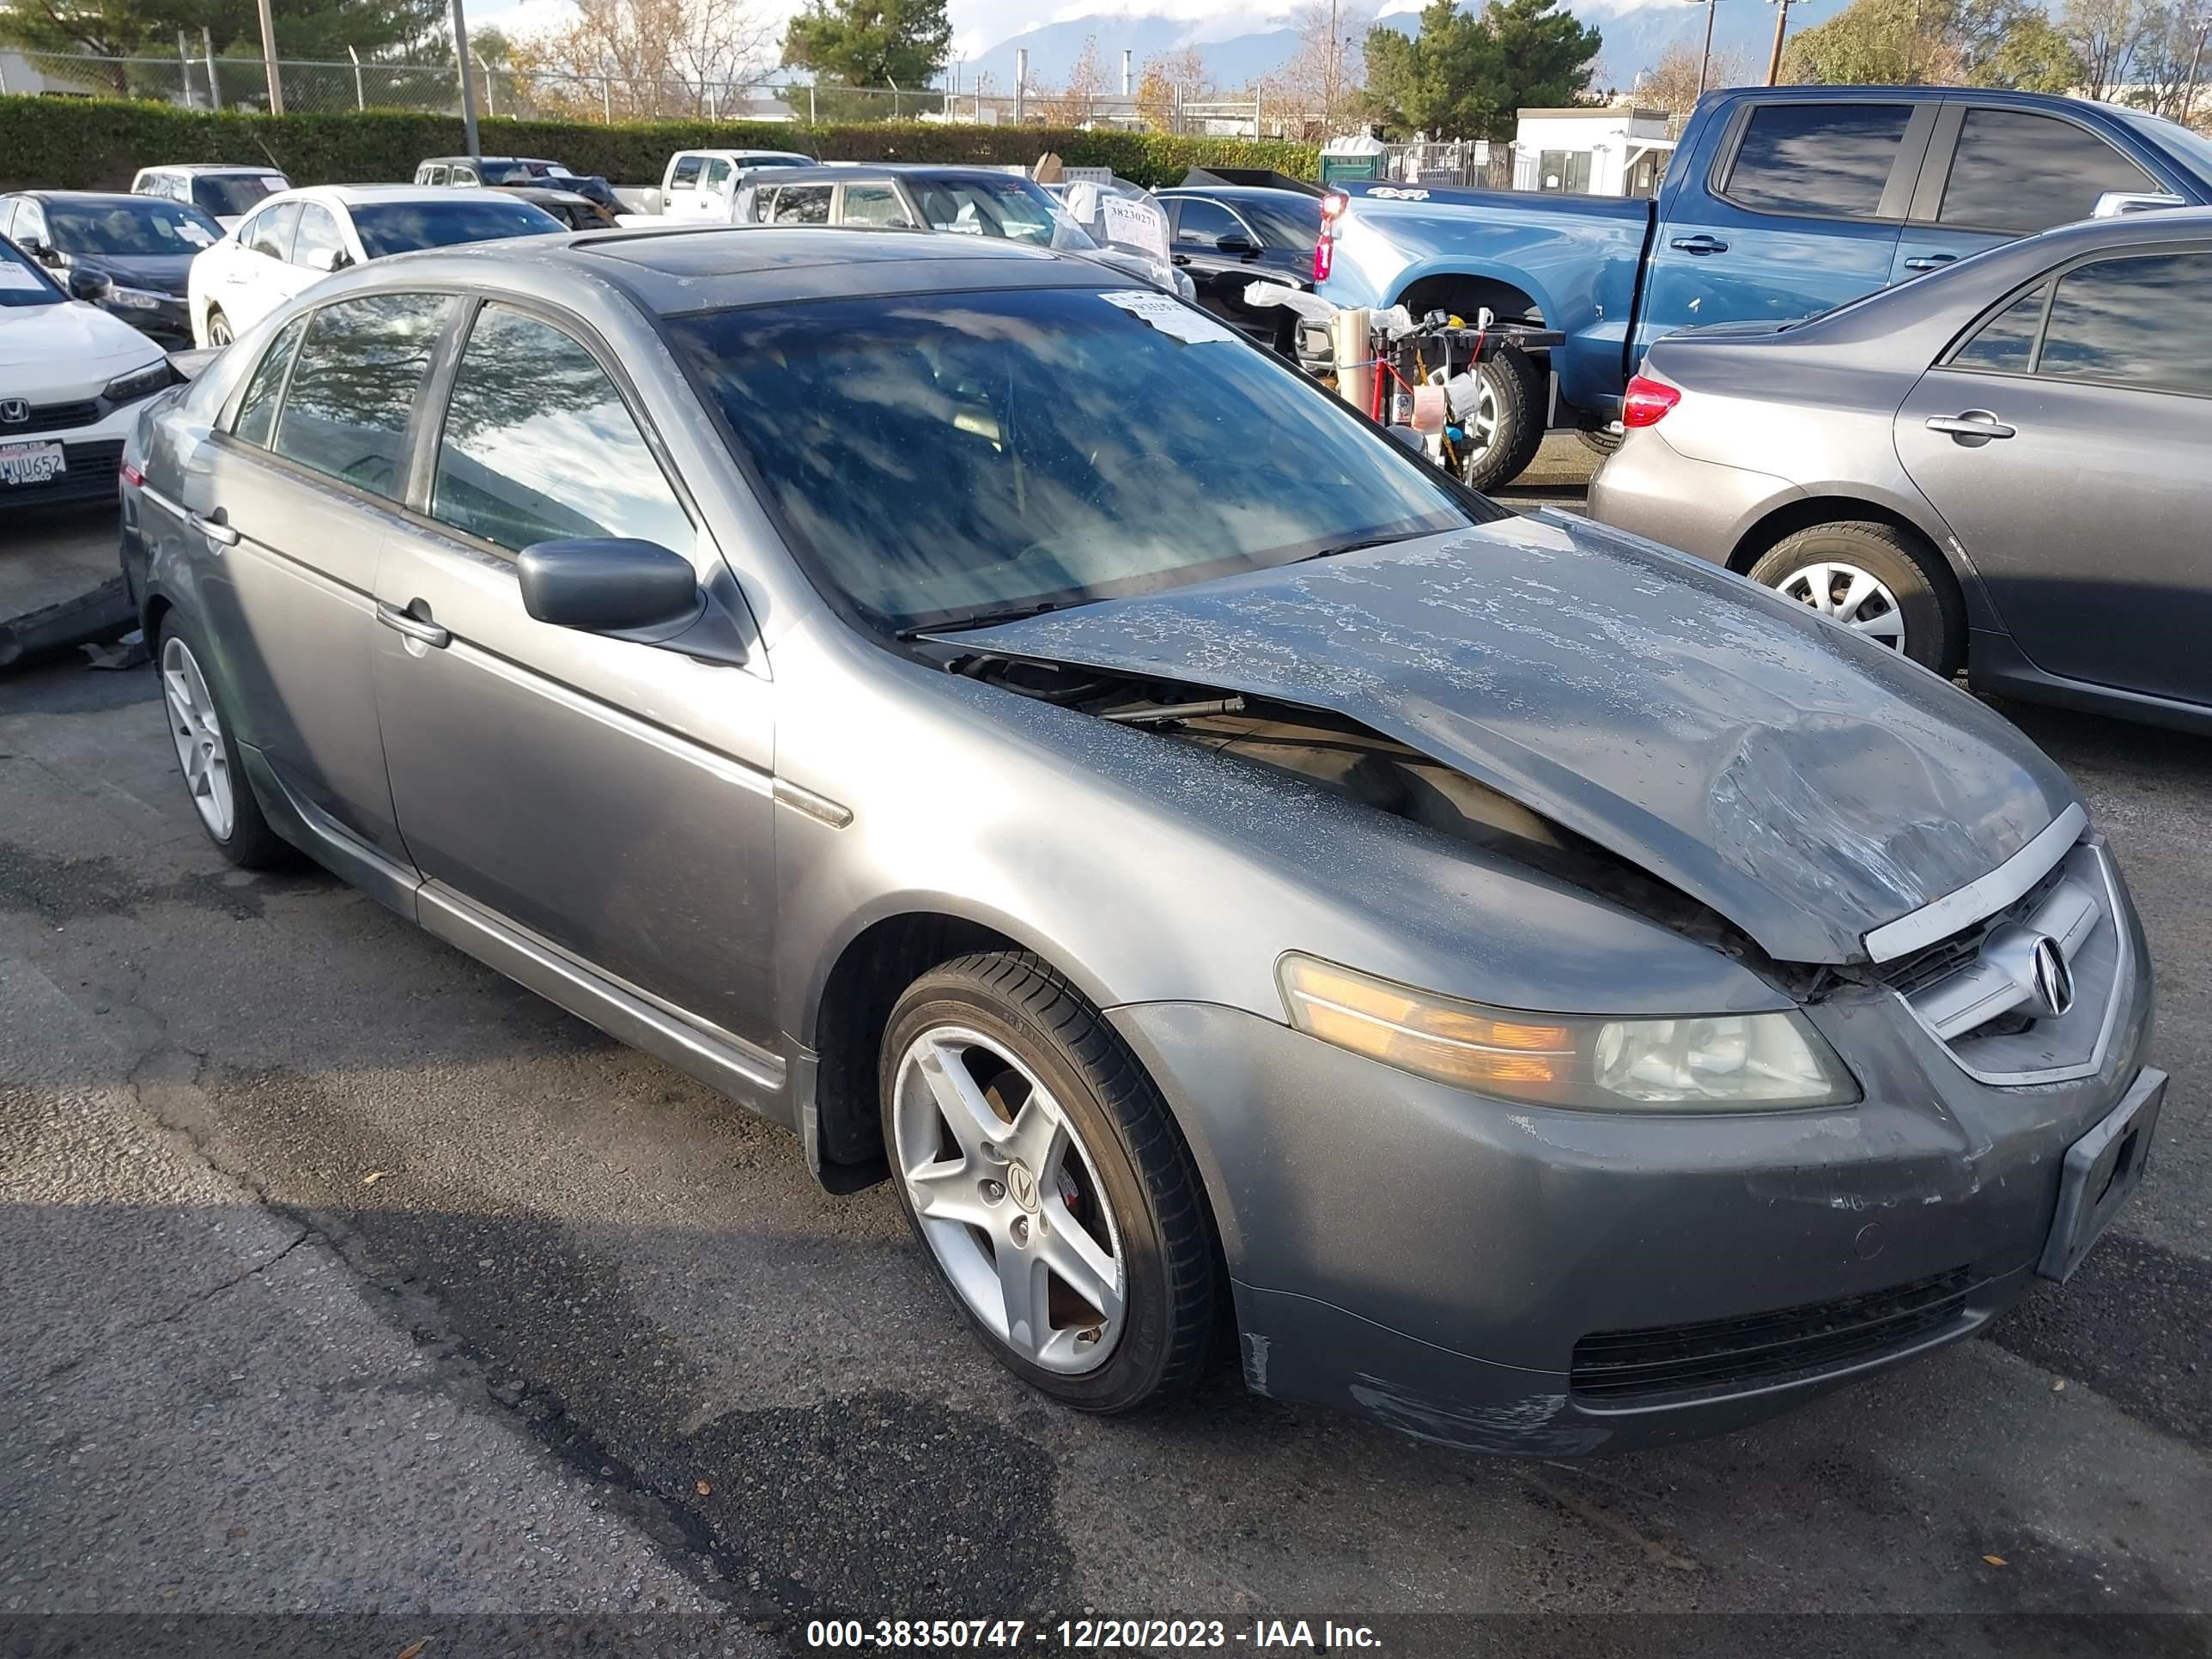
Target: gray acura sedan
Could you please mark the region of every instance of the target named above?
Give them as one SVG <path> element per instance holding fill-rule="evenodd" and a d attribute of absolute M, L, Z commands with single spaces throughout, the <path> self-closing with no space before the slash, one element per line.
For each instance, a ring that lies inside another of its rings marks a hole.
<path fill-rule="evenodd" d="M 1254 1390 L 1350 1406 L 1450 1446 L 1558 1455 L 1725 1428 L 1976 1330 L 2039 1275 L 2064 1279 L 2141 1176 L 2166 1079 L 2145 1064 L 2152 997 L 2142 936 L 2118 872 L 2065 777 L 2005 721 L 1914 665 L 1723 571 L 1597 526 L 1502 513 L 1205 314 L 1049 252 L 973 239 L 770 229 L 586 234 L 377 261 L 292 302 L 140 421 L 124 461 L 125 562 L 155 650 L 181 773 L 215 845 L 247 867 L 300 848 L 443 939 L 795 1131 L 810 1169 L 834 1191 L 889 1178 L 958 1310 L 1012 1371 L 1070 1406 L 1118 1412 L 1186 1388 L 1232 1328 Z"/>

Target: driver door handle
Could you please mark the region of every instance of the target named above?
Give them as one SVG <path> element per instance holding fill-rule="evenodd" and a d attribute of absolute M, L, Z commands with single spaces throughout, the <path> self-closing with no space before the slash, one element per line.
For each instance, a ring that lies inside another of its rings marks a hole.
<path fill-rule="evenodd" d="M 404 636 L 433 648 L 443 648 L 450 643 L 451 635 L 448 630 L 413 616 L 406 611 L 386 602 L 378 602 L 377 621 Z"/>
<path fill-rule="evenodd" d="M 1693 236 L 1674 239 L 1670 244 L 1673 248 L 1695 255 L 1705 255 L 1728 252 L 1728 244 L 1708 234 L 1700 234 Z"/>
<path fill-rule="evenodd" d="M 240 539 L 240 533 L 227 523 L 227 514 L 219 507 L 213 515 L 203 515 L 195 512 L 187 514 L 189 524 L 211 544 L 220 547 L 237 546 Z"/>
<path fill-rule="evenodd" d="M 1955 417 L 1930 417 L 1924 422 L 1928 430 L 1952 434 L 1955 438 L 1980 439 L 2009 439 L 2016 434 L 2016 428 L 2001 422 L 1987 411 L 1968 411 Z"/>
<path fill-rule="evenodd" d="M 1935 269 L 1956 261 L 1958 255 L 1945 253 L 1914 257 L 1905 261 L 1905 268 L 1913 270 L 1926 270 Z"/>

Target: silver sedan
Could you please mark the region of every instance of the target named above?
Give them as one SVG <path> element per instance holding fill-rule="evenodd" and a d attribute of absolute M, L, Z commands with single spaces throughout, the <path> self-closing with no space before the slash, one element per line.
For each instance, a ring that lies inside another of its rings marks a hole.
<path fill-rule="evenodd" d="M 2012 243 L 1798 325 L 1728 325 L 1669 336 L 1655 343 L 1625 403 L 1626 441 L 1592 483 L 1594 517 L 1735 568 L 1946 676 L 1965 667 L 1976 688 L 2183 726 L 2212 728 L 2212 679 L 2203 643 L 2212 633 L 2212 570 L 2206 562 L 2204 463 L 2212 428 L 2212 212 L 2191 208 L 2088 222 Z"/>
<path fill-rule="evenodd" d="M 155 651 L 181 774 L 215 846 L 249 867 L 301 850 L 440 937 L 793 1130 L 810 1170 L 836 1191 L 890 1177 L 954 1304 L 994 1356 L 1059 1401 L 1118 1412 L 1187 1389 L 1232 1330 L 1253 1389 L 1352 1407 L 1449 1445 L 1558 1455 L 1738 1424 L 1980 1328 L 2039 1274 L 2063 1279 L 2136 1185 L 2160 1104 L 2143 939 L 2118 870 L 2065 776 L 1999 717 L 1888 651 L 1702 563 L 1571 519 L 1514 517 L 1462 489 L 1214 318 L 1075 258 L 979 239 L 766 228 L 568 235 L 374 262 L 302 295 L 140 420 L 124 460 L 125 564 Z"/>

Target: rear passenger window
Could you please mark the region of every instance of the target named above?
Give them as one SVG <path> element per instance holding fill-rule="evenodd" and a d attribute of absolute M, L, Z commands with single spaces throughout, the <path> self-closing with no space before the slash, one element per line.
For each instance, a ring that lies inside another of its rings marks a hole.
<path fill-rule="evenodd" d="M 702 158 L 696 155 L 687 155 L 678 159 L 668 186 L 672 189 L 688 189 L 696 185 L 702 170 Z"/>
<path fill-rule="evenodd" d="M 2100 196 L 2106 192 L 2155 191 L 2160 186 L 2102 138 L 2067 120 L 2020 112 L 1974 108 L 1964 118 L 1939 212 L 1940 222 L 1961 228 L 2027 234 L 2091 216 Z"/>
<path fill-rule="evenodd" d="M 1761 210 L 1846 218 L 1876 216 L 1912 110 L 1905 104 L 1775 103 L 1755 107 L 1739 146 L 1723 193 L 1737 204 Z"/>
<path fill-rule="evenodd" d="M 2046 282 L 2021 295 L 1990 319 L 1953 357 L 1952 367 L 1998 373 L 2027 374 L 2033 369 L 2035 343 L 2050 288 Z"/>
<path fill-rule="evenodd" d="M 286 374 L 307 319 L 302 316 L 288 324 L 277 335 L 247 381 L 232 428 L 234 436 L 259 447 L 267 448 Z"/>
<path fill-rule="evenodd" d="M 690 522 L 612 382 L 589 351 L 562 331 L 527 314 L 492 304 L 480 313 L 459 366 L 440 444 L 431 512 L 434 518 L 513 551 L 548 539 L 632 537 L 690 556 L 695 543 Z"/>
<path fill-rule="evenodd" d="M 2041 376 L 2212 396 L 2212 252 L 2183 252 L 2110 258 L 2077 267 L 2059 277 L 2037 368 Z"/>
<path fill-rule="evenodd" d="M 904 227 L 912 223 L 896 191 L 889 185 L 870 184 L 845 185 L 842 220 L 845 225 Z"/>
<path fill-rule="evenodd" d="M 313 470 L 396 501 L 404 495 L 407 470 L 407 434 L 412 407 L 428 369 L 450 302 L 444 295 L 384 293 L 337 303 L 312 313 L 279 416 L 272 447 L 276 453 Z"/>

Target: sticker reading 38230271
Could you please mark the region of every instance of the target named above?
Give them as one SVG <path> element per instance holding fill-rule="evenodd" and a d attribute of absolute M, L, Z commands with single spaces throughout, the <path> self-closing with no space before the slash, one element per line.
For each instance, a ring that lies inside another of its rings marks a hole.
<path fill-rule="evenodd" d="M 1158 331 L 1187 343 L 1237 342 L 1239 336 L 1213 318 L 1187 306 L 1172 295 L 1151 290 L 1121 290 L 1103 293 L 1099 296 L 1109 303 L 1130 313 Z"/>

